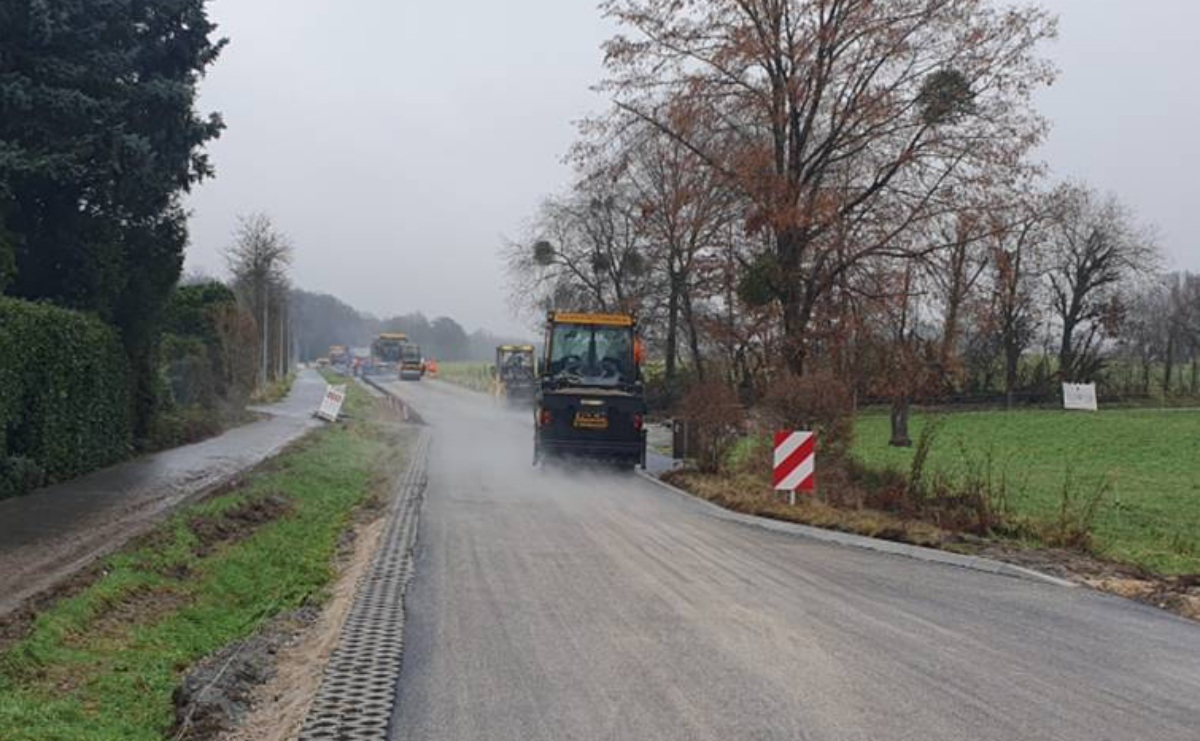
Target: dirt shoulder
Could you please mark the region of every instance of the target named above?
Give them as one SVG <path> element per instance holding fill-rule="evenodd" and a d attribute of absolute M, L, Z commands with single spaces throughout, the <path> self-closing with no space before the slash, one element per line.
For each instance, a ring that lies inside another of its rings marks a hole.
<path fill-rule="evenodd" d="M 986 541 L 959 545 L 954 550 L 1010 563 L 1063 578 L 1082 585 L 1154 606 L 1200 622 L 1200 574 L 1166 576 L 1158 575 L 1141 568 L 1104 559 L 1094 555 L 1065 549 L 1043 548 L 996 541 Z"/>

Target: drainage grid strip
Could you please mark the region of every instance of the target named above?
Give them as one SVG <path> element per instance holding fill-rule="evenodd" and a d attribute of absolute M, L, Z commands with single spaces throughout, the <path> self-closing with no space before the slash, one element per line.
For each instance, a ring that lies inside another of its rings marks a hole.
<path fill-rule="evenodd" d="M 386 739 L 402 660 L 404 616 L 403 596 L 412 575 L 412 551 L 415 545 L 419 510 L 427 482 L 426 460 L 429 441 L 429 432 L 422 429 L 414 448 L 412 460 L 390 509 L 387 530 L 368 573 L 358 585 L 350 613 L 326 668 L 320 689 L 309 711 L 300 735 L 300 741 L 369 741 Z"/>

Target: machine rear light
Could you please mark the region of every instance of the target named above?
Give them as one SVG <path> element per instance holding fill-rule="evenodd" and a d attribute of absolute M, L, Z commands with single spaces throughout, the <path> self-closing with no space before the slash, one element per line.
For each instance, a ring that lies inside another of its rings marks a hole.
<path fill-rule="evenodd" d="M 551 425 L 552 421 L 552 415 L 550 410 L 542 408 L 539 413 L 538 419 L 540 427 L 547 427 Z"/>
<path fill-rule="evenodd" d="M 644 420 L 643 415 L 639 413 L 635 413 L 633 416 L 633 425 L 635 430 L 642 430 L 644 425 Z"/>

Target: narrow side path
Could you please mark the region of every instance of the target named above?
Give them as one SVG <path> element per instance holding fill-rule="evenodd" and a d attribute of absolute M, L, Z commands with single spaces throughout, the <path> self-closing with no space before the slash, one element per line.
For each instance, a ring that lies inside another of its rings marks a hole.
<path fill-rule="evenodd" d="M 270 457 L 320 423 L 310 417 L 324 394 L 325 382 L 314 370 L 301 370 L 288 397 L 276 404 L 253 408 L 258 412 L 268 414 L 269 418 L 231 430 L 209 440 L 148 455 L 16 498 L 0 501 L 0 617 L 17 608 L 24 600 L 50 587 L 139 534 L 174 507 L 205 492 Z"/>

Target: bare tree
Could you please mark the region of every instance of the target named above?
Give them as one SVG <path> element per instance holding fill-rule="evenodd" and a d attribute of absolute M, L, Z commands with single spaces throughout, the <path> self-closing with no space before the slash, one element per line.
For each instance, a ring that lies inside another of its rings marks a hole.
<path fill-rule="evenodd" d="M 1184 273 L 1174 273 L 1134 283 L 1129 289 L 1128 310 L 1118 338 L 1119 351 L 1131 365 L 1136 361 L 1142 373 L 1135 392 L 1148 395 L 1152 387 L 1153 369 L 1162 370 L 1159 389 L 1164 397 L 1174 393 L 1179 386 L 1190 387 L 1190 393 L 1195 394 L 1200 386 L 1200 369 L 1196 358 L 1200 349 L 1200 276 Z M 1176 383 L 1178 368 L 1190 362 L 1192 367 L 1190 383 L 1180 377 L 1181 384 Z M 1127 373 L 1126 390 L 1132 387 L 1131 377 Z"/>
<path fill-rule="evenodd" d="M 588 308 L 606 311 L 617 310 L 634 311 L 642 308 L 648 295 L 648 272 L 644 245 L 637 227 L 636 205 L 622 184 L 603 177 L 581 178 L 566 196 L 545 200 L 527 241 L 508 243 L 504 252 L 511 284 L 512 298 L 519 308 L 543 310 L 551 307 Z"/>
<path fill-rule="evenodd" d="M 1169 369 L 1171 365 L 1171 298 L 1166 282 L 1162 280 L 1149 280 L 1132 292 L 1125 304 L 1125 311 L 1117 340 L 1119 353 L 1129 362 L 1123 391 L 1150 395 L 1153 370 L 1157 364 L 1163 364 Z M 1133 388 L 1133 363 L 1136 359 L 1142 373 L 1137 388 Z M 1165 375 L 1168 380 L 1172 371 L 1166 369 Z M 1169 383 L 1164 383 L 1164 394 Z"/>
<path fill-rule="evenodd" d="M 937 368 L 937 351 L 934 343 L 922 334 L 921 307 L 928 304 L 917 281 L 918 262 L 914 261 L 888 261 L 874 270 L 862 272 L 860 292 L 869 297 L 866 301 L 871 320 L 860 337 L 865 364 L 862 369 L 872 394 L 890 398 L 890 435 L 888 444 L 897 447 L 908 447 L 913 444 L 909 434 L 909 416 L 912 403 L 925 395 L 942 380 Z"/>
<path fill-rule="evenodd" d="M 1007 408 L 1013 407 L 1019 382 L 1021 357 L 1034 341 L 1041 318 L 1044 292 L 1040 290 L 1049 236 L 1049 202 L 1046 194 L 1034 191 L 1016 193 L 1002 214 L 988 225 L 986 246 L 989 252 L 989 295 L 980 319 L 982 333 L 994 333 L 997 337 L 1002 368 L 1003 386 Z"/>
<path fill-rule="evenodd" d="M 665 372 L 668 385 L 673 387 L 676 380 L 681 336 L 686 336 L 692 367 L 700 380 L 705 377 L 698 317 L 706 265 L 711 265 L 728 239 L 730 225 L 741 213 L 736 196 L 680 142 L 650 127 L 635 128 L 622 142 L 615 158 L 614 176 L 628 183 L 637 209 L 637 227 L 643 238 L 649 268 L 665 295 L 664 320 Z"/>
<path fill-rule="evenodd" d="M 259 344 L 261 348 L 259 382 L 264 385 L 287 371 L 286 352 L 286 306 L 289 293 L 287 271 L 293 259 L 294 250 L 289 239 L 275 228 L 269 217 L 264 214 L 258 213 L 239 217 L 232 244 L 224 251 L 228 268 L 233 277 L 233 286 L 243 303 L 248 306 L 258 324 Z"/>
<path fill-rule="evenodd" d="M 1102 196 L 1084 186 L 1068 185 L 1056 191 L 1051 250 L 1052 254 L 1047 275 L 1051 294 L 1051 307 L 1059 324 L 1058 373 L 1062 381 L 1091 381 L 1104 364 L 1100 352 L 1104 338 L 1115 335 L 1124 311 L 1123 284 L 1130 279 L 1153 270 L 1158 264 L 1158 253 L 1152 235 L 1135 224 L 1131 212 L 1113 196 Z"/>
<path fill-rule="evenodd" d="M 920 262 L 927 279 L 932 285 L 934 302 L 940 306 L 942 318 L 941 337 L 937 352 L 939 372 L 946 387 L 959 387 L 962 373 L 959 357 L 959 344 L 968 302 L 989 264 L 989 256 L 985 237 L 987 229 L 986 215 L 965 207 L 964 210 L 931 220 L 932 243 L 941 245 L 941 249 L 930 252 Z"/>
<path fill-rule="evenodd" d="M 1167 394 L 1171 392 L 1175 364 L 1191 359 L 1191 394 L 1197 394 L 1200 389 L 1200 276 L 1187 273 L 1174 273 L 1167 276 L 1165 281 L 1168 293 L 1167 312 L 1167 343 L 1164 361 L 1163 393 Z"/>
<path fill-rule="evenodd" d="M 1031 92 L 1054 77 L 1053 67 L 1034 55 L 1038 44 L 1055 33 L 1054 19 L 1036 8 L 996 8 L 976 0 L 701 0 L 683 5 L 675 0 L 604 0 L 604 13 L 634 34 L 616 36 L 605 46 L 609 78 L 601 88 L 614 95 L 616 112 L 607 125 L 617 130 L 639 121 L 677 140 L 751 203 L 747 225 L 770 236 L 771 244 L 758 269 L 782 310 L 791 369 L 801 374 L 809 344 L 808 325 L 845 273 L 875 256 L 900 253 L 903 235 L 920 221 L 956 205 L 946 190 L 951 180 L 997 180 L 1022 167 L 1023 155 L 1042 138 L 1045 123 L 1030 109 Z M 721 132 L 721 137 L 693 135 L 704 130 Z"/>

